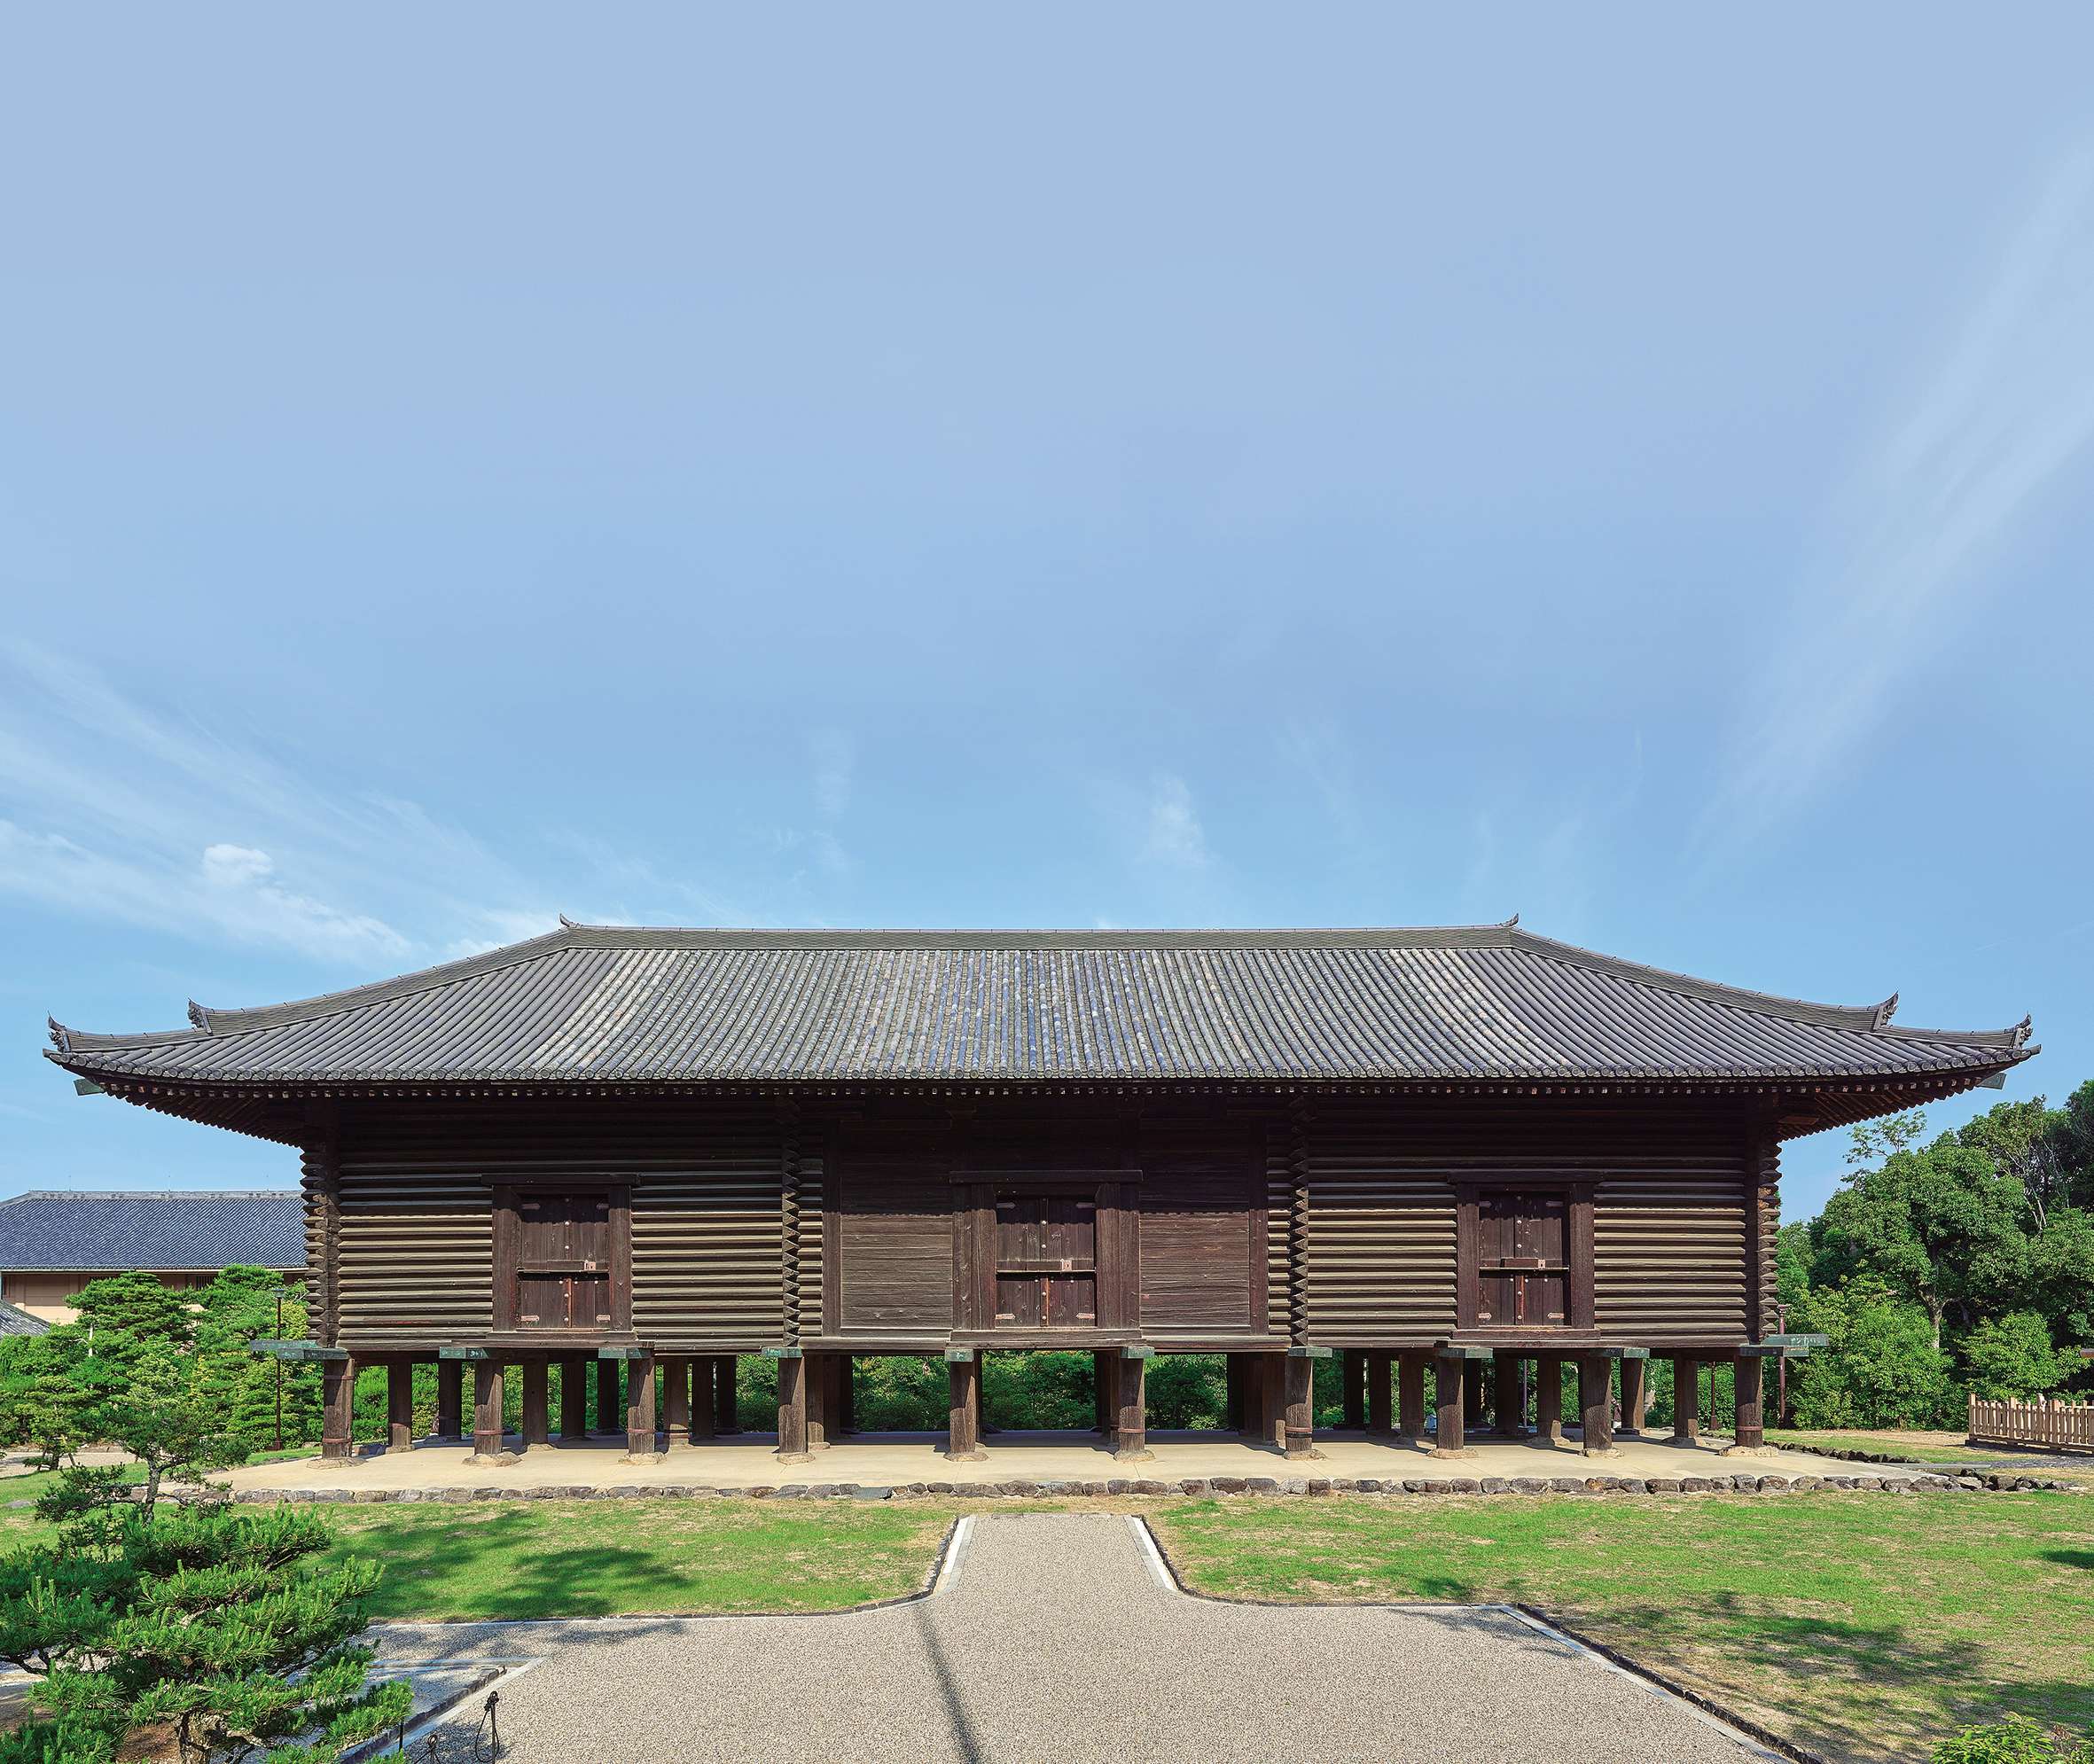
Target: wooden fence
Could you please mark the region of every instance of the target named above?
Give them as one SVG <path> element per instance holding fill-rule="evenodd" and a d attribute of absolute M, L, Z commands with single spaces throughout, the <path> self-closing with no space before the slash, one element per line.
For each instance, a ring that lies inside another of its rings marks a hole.
<path fill-rule="evenodd" d="M 2003 1444 L 2094 1452 L 2094 1403 L 2069 1404 L 2053 1398 L 2027 1403 L 2012 1401 L 1988 1401 L 1971 1397 L 1968 1402 L 1970 1442 L 1973 1444 Z"/>

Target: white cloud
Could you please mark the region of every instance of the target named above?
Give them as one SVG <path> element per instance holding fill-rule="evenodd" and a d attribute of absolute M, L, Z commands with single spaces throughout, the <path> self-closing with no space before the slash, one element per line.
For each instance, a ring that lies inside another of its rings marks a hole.
<path fill-rule="evenodd" d="M 2094 151 L 2079 151 L 2059 167 L 1965 319 L 1945 360 L 1851 488 L 1823 557 L 1779 633 L 1775 658 L 1749 691 L 1756 714 L 1737 737 L 1726 775 L 1707 808 L 1703 837 L 1712 849 L 1735 846 L 1766 831 L 1817 792 L 1879 721 L 1906 671 L 2000 581 L 1980 567 L 1992 548 L 2094 440 Z"/>
<path fill-rule="evenodd" d="M 1148 860 L 1171 866 L 1192 869 L 1205 868 L 1212 857 L 1186 782 L 1176 775 L 1159 773 L 1153 777 L 1147 803 L 1143 856 Z"/>

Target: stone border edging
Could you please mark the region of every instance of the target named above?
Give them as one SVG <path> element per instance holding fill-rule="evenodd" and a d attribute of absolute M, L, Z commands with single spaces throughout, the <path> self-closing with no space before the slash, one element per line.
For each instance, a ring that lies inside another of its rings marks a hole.
<path fill-rule="evenodd" d="M 720 1487 L 687 1484 L 504 1486 L 486 1484 L 414 1489 L 241 1489 L 230 1494 L 235 1502 L 255 1504 L 364 1504 L 618 1499 L 887 1500 L 892 1498 L 1024 1499 L 1183 1495 L 1194 1498 L 1241 1495 L 1267 1496 L 1629 1495 L 1845 1492 L 2093 1492 L 2069 1481 L 1996 1473 L 1954 1477 L 1929 1472 L 1908 1477 L 1785 1475 L 1738 1472 L 1731 1475 L 1635 1478 L 1595 1476 L 1366 1479 L 1215 1477 L 1168 1481 L 1149 1479 L 1016 1479 L 1004 1482 L 933 1481 L 893 1485 L 819 1483 Z"/>
<path fill-rule="evenodd" d="M 1790 1739 L 1732 1710 L 1700 1691 L 1655 1670 L 1585 1634 L 1537 1607 L 1516 1602 L 1511 1607 L 1621 1669 L 1702 1710 L 1766 1747 L 1801 1764 L 1833 1764 L 1825 1755 Z"/>

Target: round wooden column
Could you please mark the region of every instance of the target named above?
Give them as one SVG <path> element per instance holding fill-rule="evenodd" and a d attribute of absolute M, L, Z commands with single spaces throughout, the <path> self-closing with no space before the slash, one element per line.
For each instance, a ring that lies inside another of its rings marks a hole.
<path fill-rule="evenodd" d="M 1562 1355 L 1550 1354 L 1537 1355 L 1536 1411 L 1536 1432 L 1541 1439 L 1549 1443 L 1561 1443 L 1564 1440 L 1562 1419 Z"/>
<path fill-rule="evenodd" d="M 1306 1459 L 1321 1456 L 1314 1448 L 1314 1359 L 1301 1352 L 1291 1352 L 1285 1362 L 1285 1455 L 1291 1459 Z"/>
<path fill-rule="evenodd" d="M 624 1417 L 621 1396 L 619 1362 L 600 1358 L 597 1361 L 596 1431 L 606 1436 L 623 1432 Z"/>
<path fill-rule="evenodd" d="M 980 1462 L 988 1456 L 979 1442 L 981 1356 L 972 1349 L 949 1349 L 946 1354 L 949 1374 L 949 1437 L 944 1456 L 955 1462 Z"/>
<path fill-rule="evenodd" d="M 1121 1461 L 1145 1460 L 1152 1456 L 1145 1444 L 1145 1369 L 1149 1350 L 1143 1348 L 1122 1348 L 1118 1364 L 1118 1409 L 1113 1440 L 1115 1459 Z"/>
<path fill-rule="evenodd" d="M 590 1361 L 585 1356 L 569 1355 L 560 1361 L 559 1437 L 562 1442 L 580 1442 L 586 1438 L 588 1431 L 587 1405 Z"/>
<path fill-rule="evenodd" d="M 473 1362 L 473 1457 L 493 1461 L 503 1458 L 504 1429 L 504 1414 L 505 1389 L 504 1369 L 500 1362 L 488 1358 Z"/>
<path fill-rule="evenodd" d="M 1367 1354 L 1367 1428 L 1371 1438 L 1389 1439 L 1395 1431 L 1392 1411 L 1392 1377 L 1393 1357 L 1388 1352 L 1374 1351 Z"/>
<path fill-rule="evenodd" d="M 1457 1354 L 1440 1354 L 1434 1359 L 1437 1410 L 1437 1439 L 1432 1453 L 1436 1458 L 1473 1457 L 1473 1450 L 1465 1447 L 1465 1398 L 1470 1380 L 1465 1370 L 1472 1362 Z"/>
<path fill-rule="evenodd" d="M 463 1362 L 441 1358 L 438 1362 L 437 1383 L 436 1437 L 449 1440 L 464 1438 L 463 1412 Z"/>
<path fill-rule="evenodd" d="M 353 1357 L 341 1357 L 323 1362 L 324 1403 L 322 1455 L 324 1459 L 346 1459 L 353 1454 L 353 1396 L 356 1366 Z"/>
<path fill-rule="evenodd" d="M 526 1449 L 551 1444 L 548 1363 L 543 1358 L 535 1358 L 522 1363 L 522 1394 L 521 1443 Z"/>
<path fill-rule="evenodd" d="M 1425 1377 L 1428 1356 L 1423 1353 L 1407 1352 L 1398 1355 L 1398 1383 L 1399 1390 L 1397 1440 L 1421 1444 L 1426 1437 Z"/>
<path fill-rule="evenodd" d="M 1601 1355 L 1591 1354 L 1579 1356 L 1580 1399 L 1582 1414 L 1582 1450 L 1585 1456 L 1608 1457 L 1619 1456 L 1613 1434 L 1612 1360 Z"/>
<path fill-rule="evenodd" d="M 387 1450 L 411 1450 L 413 1440 L 412 1416 L 413 1362 L 403 1355 L 388 1360 L 387 1367 L 388 1432 Z"/>
<path fill-rule="evenodd" d="M 1674 1430 L 1670 1443 L 1676 1446 L 1691 1446 L 1699 1442 L 1699 1364 L 1694 1359 L 1683 1356 L 1674 1356 Z"/>

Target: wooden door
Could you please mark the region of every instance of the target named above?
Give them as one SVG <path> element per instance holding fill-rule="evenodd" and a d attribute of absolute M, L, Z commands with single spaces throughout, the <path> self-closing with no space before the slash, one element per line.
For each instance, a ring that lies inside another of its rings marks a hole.
<path fill-rule="evenodd" d="M 1097 1326 L 1097 1203 L 1093 1197 L 1055 1193 L 1000 1194 L 996 1200 L 996 1326 L 1017 1329 L 1080 1329 Z"/>
<path fill-rule="evenodd" d="M 1475 1323 L 1480 1326 L 1561 1327 L 1569 1321 L 1569 1229 L 1567 1197 L 1561 1190 L 1516 1189 L 1484 1190 L 1477 1195 L 1477 1246 L 1478 1296 Z"/>
<path fill-rule="evenodd" d="M 518 1201 L 515 1323 L 520 1329 L 600 1331 L 612 1323 L 610 1198 L 606 1193 L 525 1193 Z"/>

